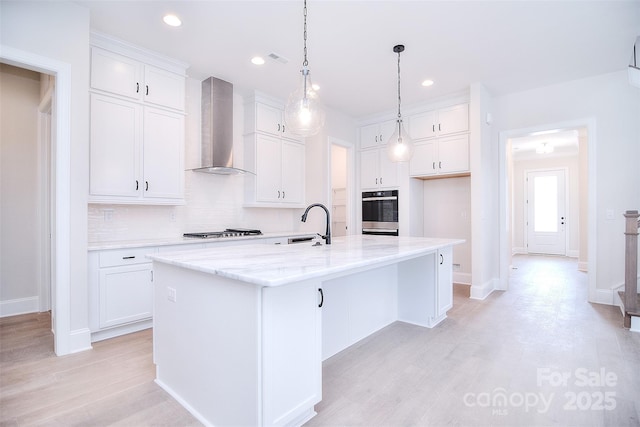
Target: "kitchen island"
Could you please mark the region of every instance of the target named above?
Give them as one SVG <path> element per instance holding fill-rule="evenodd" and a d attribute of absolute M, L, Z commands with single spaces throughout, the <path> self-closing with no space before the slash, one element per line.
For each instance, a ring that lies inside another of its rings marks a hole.
<path fill-rule="evenodd" d="M 452 303 L 451 247 L 464 240 L 381 236 L 348 236 L 334 239 L 333 244 L 316 246 L 310 244 L 280 245 L 255 244 L 236 247 L 215 248 L 150 256 L 154 263 L 154 359 L 157 369 L 156 382 L 206 425 L 300 425 L 315 415 L 314 407 L 322 398 L 322 360 L 395 321 L 403 321 L 430 328 L 444 319 Z"/>

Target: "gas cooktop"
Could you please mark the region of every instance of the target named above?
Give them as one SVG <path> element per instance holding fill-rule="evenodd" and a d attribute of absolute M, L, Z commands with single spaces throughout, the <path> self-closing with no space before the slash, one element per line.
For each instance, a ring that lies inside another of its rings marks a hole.
<path fill-rule="evenodd" d="M 223 231 L 206 232 L 186 233 L 183 234 L 183 237 L 194 238 L 199 238 L 203 239 L 210 238 L 236 237 L 243 236 L 262 235 L 262 231 L 255 229 L 247 229 L 235 228 L 233 229 L 227 229 Z"/>

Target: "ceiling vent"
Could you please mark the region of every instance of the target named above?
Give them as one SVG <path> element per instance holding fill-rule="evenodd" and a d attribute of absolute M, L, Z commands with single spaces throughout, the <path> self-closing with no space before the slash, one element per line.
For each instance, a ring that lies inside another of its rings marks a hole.
<path fill-rule="evenodd" d="M 287 58 L 272 52 L 272 53 L 269 54 L 268 57 L 278 62 L 283 64 L 287 64 L 289 61 Z"/>

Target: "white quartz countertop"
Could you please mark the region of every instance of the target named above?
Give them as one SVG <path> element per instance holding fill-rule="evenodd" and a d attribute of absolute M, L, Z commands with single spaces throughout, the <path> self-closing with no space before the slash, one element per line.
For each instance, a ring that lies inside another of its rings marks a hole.
<path fill-rule="evenodd" d="M 347 272 L 355 269 L 380 266 L 424 255 L 445 247 L 463 243 L 464 239 L 454 239 L 360 235 L 332 239 L 332 245 L 313 246 L 309 243 L 278 245 L 254 244 L 149 255 L 153 261 L 177 266 L 233 279 L 262 286 L 278 286 L 309 279 Z"/>
<path fill-rule="evenodd" d="M 315 233 L 305 232 L 266 232 L 261 235 L 241 236 L 236 237 L 214 238 L 190 238 L 180 237 L 156 239 L 116 241 L 102 242 L 89 242 L 88 247 L 88 251 L 118 249 L 123 249 L 143 247 L 178 245 L 184 245 L 208 243 L 220 243 L 238 241 L 256 240 L 257 242 L 262 239 L 281 238 L 292 237 L 311 236 Z"/>

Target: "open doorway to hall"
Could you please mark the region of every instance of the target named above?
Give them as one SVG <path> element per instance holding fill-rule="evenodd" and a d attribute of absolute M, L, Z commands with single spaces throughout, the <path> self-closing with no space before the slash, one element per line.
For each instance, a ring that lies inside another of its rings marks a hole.
<path fill-rule="evenodd" d="M 546 129 L 517 135 L 509 138 L 506 146 L 509 225 L 509 262 L 513 266 L 513 255 L 528 255 L 561 256 L 574 260 L 577 269 L 586 273 L 588 256 L 588 163 L 587 152 L 588 136 L 586 127 L 554 128 Z M 520 263 L 527 260 L 536 258 L 519 258 Z"/>
<path fill-rule="evenodd" d="M 52 225 L 54 221 L 52 205 L 54 191 L 52 152 L 55 78 L 51 75 L 0 62 L 0 100 L 2 115 L 0 122 L 1 133 L 0 146 L 0 317 L 10 317 L 27 313 L 43 313 L 43 317 L 49 317 L 50 330 L 55 329 L 55 317 L 49 313 L 56 313 L 52 303 L 53 289 L 53 239 Z"/>

